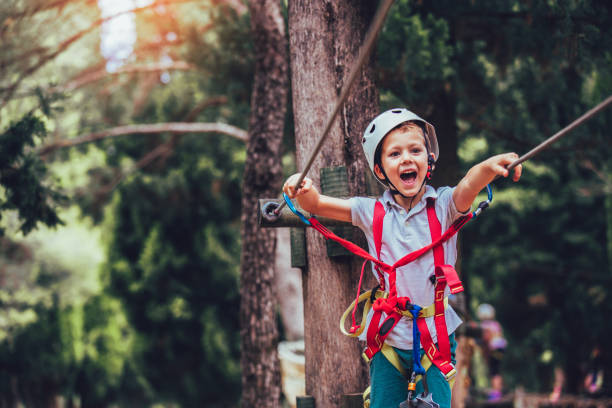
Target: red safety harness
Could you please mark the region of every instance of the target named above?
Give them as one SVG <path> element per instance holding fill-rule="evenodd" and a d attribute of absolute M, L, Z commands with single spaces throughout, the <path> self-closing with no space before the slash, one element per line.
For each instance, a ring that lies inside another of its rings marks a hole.
<path fill-rule="evenodd" d="M 463 287 L 453 266 L 444 264 L 444 250 L 442 244 L 458 232 L 474 216 L 474 212 L 458 218 L 443 235 L 442 229 L 436 213 L 434 199 L 427 199 L 427 213 L 432 243 L 403 257 L 392 265 L 384 263 L 380 258 L 382 243 L 382 234 L 385 212 L 382 202 L 376 201 L 372 226 L 377 256 L 376 258 L 360 247 L 336 235 L 321 224 L 313 217 L 309 218 L 310 225 L 327 238 L 337 242 L 356 255 L 374 264 L 381 290 L 385 290 L 384 272 L 389 275 L 389 293 L 387 297 L 375 299 L 372 306 L 374 313 L 367 331 L 367 345 L 364 355 L 368 360 L 381 350 L 385 340 L 402 317 L 402 312 L 410 309 L 411 303 L 410 297 L 398 297 L 396 286 L 396 269 L 413 261 L 433 249 L 435 272 L 434 320 L 437 336 L 438 346 L 434 343 L 424 317 L 417 318 L 416 323 L 421 334 L 421 344 L 426 354 L 434 365 L 449 379 L 456 373 L 451 360 L 450 344 L 445 319 L 444 293 L 447 284 L 453 294 L 463 291 Z M 387 316 L 380 325 L 383 314 Z M 353 324 L 352 333 L 357 329 Z"/>
<path fill-rule="evenodd" d="M 451 227 L 443 237 L 440 223 L 435 210 L 435 202 L 432 198 L 427 203 L 427 214 L 432 242 L 435 270 L 434 307 L 435 311 L 434 318 L 438 342 L 438 348 L 434 343 L 424 317 L 417 318 L 416 323 L 421 334 L 421 344 L 432 363 L 437 366 L 447 378 L 454 374 L 454 367 L 451 361 L 450 344 L 445 319 L 444 295 L 447 284 L 453 294 L 463 291 L 463 287 L 453 266 L 445 264 L 444 251 L 442 243 L 454 235 L 467 221 L 470 217 L 465 217 Z M 389 274 L 389 297 L 376 299 L 372 307 L 374 311 L 367 333 L 367 347 L 364 353 L 369 360 L 381 349 L 386 338 L 402 317 L 401 310 L 409 310 L 411 302 L 410 297 L 397 297 L 396 280 L 396 273 L 398 268 L 407 264 L 417 258 L 413 254 L 418 253 L 422 255 L 418 250 L 396 262 Z M 379 260 L 382 243 L 382 233 L 385 211 L 381 202 L 377 202 L 375 206 L 373 222 L 374 240 Z M 381 287 L 384 291 L 384 277 L 377 267 Z M 386 316 L 384 321 L 380 324 L 384 312 Z"/>

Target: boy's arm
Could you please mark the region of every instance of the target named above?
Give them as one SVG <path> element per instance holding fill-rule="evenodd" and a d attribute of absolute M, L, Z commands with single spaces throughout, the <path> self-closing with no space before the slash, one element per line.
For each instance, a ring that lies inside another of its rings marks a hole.
<path fill-rule="evenodd" d="M 306 177 L 302 182 L 301 188 L 296 192 L 294 187 L 300 176 L 299 172 L 288 178 L 283 187 L 283 191 L 291 198 L 297 197 L 300 207 L 312 214 L 347 222 L 352 222 L 351 207 L 349 200 L 326 196 L 319 193 L 317 189 L 313 186 L 312 180 Z"/>
<path fill-rule="evenodd" d="M 478 193 L 498 176 L 507 177 L 509 173 L 506 167 L 518 159 L 517 153 L 505 153 L 490 158 L 472 167 L 463 178 L 456 187 L 453 193 L 453 199 L 457 210 L 461 212 L 465 212 L 469 210 Z M 513 179 L 515 182 L 520 179 L 522 171 L 522 165 L 519 165 L 514 168 L 514 174 Z"/>

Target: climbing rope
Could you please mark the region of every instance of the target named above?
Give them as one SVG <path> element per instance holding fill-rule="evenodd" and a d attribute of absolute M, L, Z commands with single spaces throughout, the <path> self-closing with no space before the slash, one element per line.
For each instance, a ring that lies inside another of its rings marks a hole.
<path fill-rule="evenodd" d="M 507 170 L 510 172 L 516 166 L 540 153 L 566 134 L 591 118 L 612 103 L 612 94 L 604 100 L 571 123 L 543 142 L 538 145 L 515 161 L 508 166 Z"/>
<path fill-rule="evenodd" d="M 376 38 L 382 27 L 389 10 L 393 3 L 393 0 L 384 0 L 379 7 L 368 32 L 364 43 L 360 51 L 358 58 L 351 71 L 346 82 L 343 86 L 332 112 L 328 118 L 323 132 L 319 138 L 312 153 L 305 167 L 295 185 L 295 191 L 299 190 L 301 183 L 308 172 L 320 150 L 330 130 L 334 120 L 341 107 L 348 97 L 350 88 L 356 79 L 373 48 Z M 262 209 L 263 216 L 269 221 L 274 221 L 278 218 L 280 213 L 286 202 L 286 201 L 279 205 L 275 203 L 267 203 Z"/>

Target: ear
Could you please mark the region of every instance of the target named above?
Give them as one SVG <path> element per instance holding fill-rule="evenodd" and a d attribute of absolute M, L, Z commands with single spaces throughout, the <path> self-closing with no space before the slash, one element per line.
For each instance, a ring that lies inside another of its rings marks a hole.
<path fill-rule="evenodd" d="M 430 153 L 428 159 L 428 164 L 427 171 L 426 175 L 425 180 L 430 180 L 432 176 L 432 172 L 434 171 L 435 167 L 435 155 L 432 153 Z"/>
<path fill-rule="evenodd" d="M 374 167 L 374 172 L 377 177 L 381 180 L 385 180 L 386 178 L 383 173 L 379 165 L 377 164 L 375 164 Z"/>

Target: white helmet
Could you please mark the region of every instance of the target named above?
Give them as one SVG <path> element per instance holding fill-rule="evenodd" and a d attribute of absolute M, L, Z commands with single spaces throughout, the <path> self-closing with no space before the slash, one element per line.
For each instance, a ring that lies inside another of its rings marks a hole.
<path fill-rule="evenodd" d="M 383 138 L 393 129 L 402 123 L 409 121 L 419 122 L 423 125 L 425 137 L 428 143 L 428 152 L 434 154 L 434 162 L 438 160 L 439 150 L 436 134 L 434 126 L 429 123 L 410 111 L 404 108 L 396 108 L 384 112 L 378 115 L 366 128 L 362 141 L 362 146 L 371 171 L 374 173 L 375 157 L 376 151 Z"/>
<path fill-rule="evenodd" d="M 495 310 L 493 306 L 489 304 L 483 303 L 478 306 L 477 311 L 477 316 L 479 320 L 491 320 L 495 318 Z"/>

